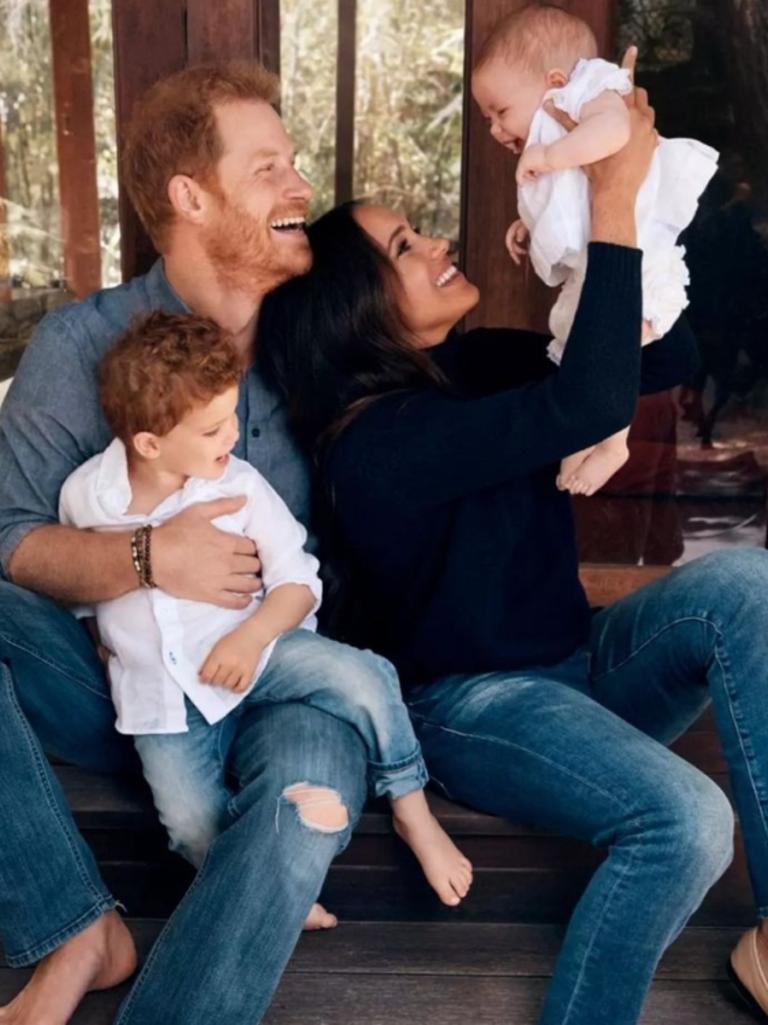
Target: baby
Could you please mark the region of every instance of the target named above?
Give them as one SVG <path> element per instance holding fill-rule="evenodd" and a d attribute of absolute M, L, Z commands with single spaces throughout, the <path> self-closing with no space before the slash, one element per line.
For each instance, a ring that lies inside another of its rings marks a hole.
<path fill-rule="evenodd" d="M 108 671 L 119 732 L 132 735 L 161 820 L 169 832 L 171 847 L 199 867 L 211 842 L 227 822 L 232 794 L 226 785 L 227 753 L 235 735 L 234 720 L 253 704 L 276 701 L 302 701 L 351 723 L 366 744 L 372 791 L 390 798 L 396 830 L 414 852 L 431 884 L 445 904 L 456 905 L 469 890 L 472 868 L 429 811 L 423 789 L 428 776 L 393 669 L 386 660 L 317 635 L 315 614 L 322 599 L 317 560 L 303 549 L 307 534 L 265 479 L 249 464 L 230 455 L 239 437 L 237 407 L 242 365 L 229 339 L 214 322 L 198 317 L 154 312 L 130 329 L 107 354 L 101 365 L 101 396 L 106 418 L 116 437 L 106 450 L 81 465 L 64 483 L 60 497 L 60 521 L 82 529 L 132 531 L 131 550 L 140 586 L 119 598 L 95 606 L 100 641 L 109 652 Z M 252 539 L 262 562 L 263 589 L 246 609 L 230 609 L 175 597 L 154 586 L 151 530 L 194 503 L 241 496 L 247 499 L 240 511 L 213 521 L 220 529 Z"/>
<path fill-rule="evenodd" d="M 590 229 L 590 184 L 581 167 L 619 151 L 630 138 L 629 114 L 622 97 L 633 89 L 630 72 L 598 58 L 596 39 L 585 22 L 560 8 L 535 3 L 504 18 L 484 43 L 473 73 L 472 91 L 495 139 L 520 156 L 517 169 L 519 219 L 510 226 L 505 240 L 511 256 L 518 264 L 527 245 L 536 274 L 548 285 L 563 285 L 550 316 L 550 358 L 559 365 L 575 313 L 584 277 Z M 693 218 L 699 198 L 717 166 L 717 152 L 694 139 L 661 140 L 635 206 L 639 246 L 643 251 L 643 345 L 661 337 L 671 328 L 687 304 L 688 274 L 678 236 Z M 627 429 L 562 461 L 557 486 L 572 493 L 590 495 L 600 488 L 627 459 Z M 569 133 L 543 107 L 547 100 L 570 117 L 577 126 Z"/>

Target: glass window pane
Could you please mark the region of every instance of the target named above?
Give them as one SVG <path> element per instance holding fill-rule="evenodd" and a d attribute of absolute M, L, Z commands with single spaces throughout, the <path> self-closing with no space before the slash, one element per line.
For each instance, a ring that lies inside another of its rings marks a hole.
<path fill-rule="evenodd" d="M 426 233 L 458 239 L 460 195 L 465 6 L 463 0 L 358 0 L 358 49 L 356 94 L 354 195 L 398 207 Z"/>
<path fill-rule="evenodd" d="M 311 210 L 313 218 L 334 205 L 336 105 L 337 0 L 281 0 L 280 13 L 281 114 L 298 150 L 298 165 L 315 189 Z"/>
<path fill-rule="evenodd" d="M 641 399 L 632 431 L 631 460 L 598 496 L 576 502 L 581 557 L 590 561 L 664 563 L 684 561 L 715 548 L 737 544 L 764 545 L 766 536 L 765 502 L 768 473 L 768 122 L 763 90 L 768 78 L 768 11 L 763 0 L 620 0 L 619 47 L 635 42 L 640 48 L 638 82 L 648 89 L 662 135 L 696 137 L 720 150 L 720 170 L 705 193 L 694 222 L 683 236 L 690 276 L 688 317 L 697 335 L 702 368 L 682 390 Z"/>

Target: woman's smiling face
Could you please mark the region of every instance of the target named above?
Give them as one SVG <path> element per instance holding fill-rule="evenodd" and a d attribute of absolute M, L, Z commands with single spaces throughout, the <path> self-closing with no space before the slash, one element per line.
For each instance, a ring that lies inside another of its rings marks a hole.
<path fill-rule="evenodd" d="M 478 302 L 479 292 L 455 266 L 449 256 L 448 240 L 424 237 L 414 230 L 402 214 L 381 206 L 362 205 L 355 208 L 354 217 L 359 225 L 387 255 L 396 273 L 400 287 L 395 298 L 402 321 L 419 346 L 428 347 L 442 342 L 448 333 Z"/>

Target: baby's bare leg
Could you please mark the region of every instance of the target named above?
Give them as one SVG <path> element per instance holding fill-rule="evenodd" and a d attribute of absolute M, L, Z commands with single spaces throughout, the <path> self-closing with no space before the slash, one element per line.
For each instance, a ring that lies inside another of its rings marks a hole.
<path fill-rule="evenodd" d="M 418 790 L 392 800 L 393 824 L 397 833 L 411 849 L 417 858 L 428 881 L 443 902 L 455 907 L 468 892 L 472 881 L 472 866 L 442 828 L 430 810 L 423 790 Z"/>
<path fill-rule="evenodd" d="M 587 453 L 587 455 L 571 473 L 570 478 L 564 482 L 564 489 L 575 495 L 591 496 L 609 480 L 627 460 L 629 454 L 627 442 L 629 427 L 604 440 Z"/>

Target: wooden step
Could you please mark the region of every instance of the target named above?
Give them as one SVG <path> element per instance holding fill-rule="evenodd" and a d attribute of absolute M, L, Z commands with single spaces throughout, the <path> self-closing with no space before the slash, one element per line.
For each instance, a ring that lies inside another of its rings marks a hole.
<path fill-rule="evenodd" d="M 371 804 L 362 817 L 351 844 L 331 868 L 322 897 L 343 920 L 377 919 L 388 921 L 565 922 L 602 856 L 587 844 L 485 815 L 429 794 L 430 806 L 449 833 L 454 836 L 475 866 L 475 881 L 471 895 L 458 911 L 444 909 L 425 881 L 411 854 L 393 834 L 386 804 Z M 81 829 L 97 855 L 106 882 L 133 916 L 164 917 L 170 914 L 192 880 L 192 871 L 182 860 L 170 854 L 142 781 L 126 781 L 62 766 L 56 769 Z M 709 894 L 694 920 L 703 925 L 747 925 L 754 918 L 753 902 L 741 847 L 733 865 Z"/>
<path fill-rule="evenodd" d="M 558 927 L 533 925 L 360 923 L 344 924 L 332 932 L 302 936 L 265 1021 L 266 1025 L 375 1025 L 466 1025 L 467 1020 L 482 1025 L 534 1025 L 563 933 Z M 664 957 L 641 1019 L 643 1025 L 745 1025 L 752 1019 L 736 1004 L 723 968 L 740 930 L 688 928 Z M 71 1025 L 109 1025 L 127 986 L 112 992 L 89 995 Z M 156 921 L 130 922 L 142 956 L 147 953 L 162 924 Z M 19 989 L 29 973 L 0 968 L 0 1005 Z"/>

